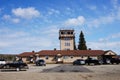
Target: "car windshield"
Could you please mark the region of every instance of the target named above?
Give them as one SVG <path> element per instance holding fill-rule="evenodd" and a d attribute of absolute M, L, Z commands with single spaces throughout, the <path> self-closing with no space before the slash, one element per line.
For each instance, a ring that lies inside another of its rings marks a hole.
<path fill-rule="evenodd" d="M 44 62 L 44 60 L 39 60 L 39 62 Z"/>
<path fill-rule="evenodd" d="M 82 59 L 77 59 L 77 61 L 82 61 Z"/>
<path fill-rule="evenodd" d="M 0 59 L 0 61 L 6 61 L 4 59 Z"/>

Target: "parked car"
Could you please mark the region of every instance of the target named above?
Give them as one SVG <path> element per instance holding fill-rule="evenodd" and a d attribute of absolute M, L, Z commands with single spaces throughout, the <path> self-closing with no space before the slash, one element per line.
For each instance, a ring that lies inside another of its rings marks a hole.
<path fill-rule="evenodd" d="M 85 60 L 81 59 L 78 59 L 74 61 L 73 64 L 74 65 L 85 65 Z"/>
<path fill-rule="evenodd" d="M 111 64 L 111 60 L 109 59 L 103 59 L 102 61 L 104 62 L 101 64 Z"/>
<path fill-rule="evenodd" d="M 120 59 L 118 58 L 113 58 L 110 60 L 111 64 L 115 64 L 113 63 L 118 64 L 120 63 Z"/>
<path fill-rule="evenodd" d="M 100 65 L 100 64 L 99 60 L 91 58 L 89 58 L 85 60 L 85 64 L 92 65 L 90 64 L 96 65 Z"/>
<path fill-rule="evenodd" d="M 40 59 L 35 62 L 36 66 L 46 66 L 46 62 L 42 59 Z"/>
<path fill-rule="evenodd" d="M 21 69 L 26 69 L 24 70 L 28 69 L 28 65 L 26 63 L 18 62 L 14 62 L 10 63 L 7 63 L 1 66 L 0 69 L 8 69 L 9 70 L 14 69 L 18 71 L 23 70 Z"/>
<path fill-rule="evenodd" d="M 0 65 L 6 64 L 6 63 L 5 59 L 0 59 Z"/>

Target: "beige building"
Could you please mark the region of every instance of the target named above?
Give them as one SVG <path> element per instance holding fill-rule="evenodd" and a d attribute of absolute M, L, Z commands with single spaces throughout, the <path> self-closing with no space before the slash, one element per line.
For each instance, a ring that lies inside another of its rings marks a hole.
<path fill-rule="evenodd" d="M 74 39 L 75 37 L 74 30 L 59 30 L 59 34 L 60 46 L 60 50 L 74 50 Z"/>
<path fill-rule="evenodd" d="M 109 51 L 97 50 L 41 50 L 43 51 L 35 52 L 26 52 L 22 53 L 19 55 L 17 56 L 22 57 L 23 61 L 26 62 L 30 62 L 32 60 L 34 61 L 36 57 L 40 57 L 38 58 L 43 59 L 47 62 L 45 63 L 71 63 L 75 60 L 78 59 L 82 59 L 84 60 L 88 58 L 89 57 L 100 60 L 112 59 L 110 58 L 117 56 L 117 54 L 110 50 Z"/>

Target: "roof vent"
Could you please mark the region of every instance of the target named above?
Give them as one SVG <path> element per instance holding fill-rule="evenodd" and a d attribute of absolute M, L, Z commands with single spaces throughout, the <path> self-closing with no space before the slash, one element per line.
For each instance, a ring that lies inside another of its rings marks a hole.
<path fill-rule="evenodd" d="M 33 53 L 35 53 L 34 49 L 32 52 Z"/>
<path fill-rule="evenodd" d="M 54 52 L 55 51 L 58 49 L 54 48 Z"/>
<path fill-rule="evenodd" d="M 88 50 L 92 50 L 90 47 Z"/>

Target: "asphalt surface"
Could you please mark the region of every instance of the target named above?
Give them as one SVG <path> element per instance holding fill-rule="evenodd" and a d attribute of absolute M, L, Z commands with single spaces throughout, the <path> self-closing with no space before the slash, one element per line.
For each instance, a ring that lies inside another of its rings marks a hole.
<path fill-rule="evenodd" d="M 29 69 L 26 71 L 31 72 L 38 72 L 43 73 L 56 72 L 93 72 L 81 65 L 77 65 L 67 64 L 49 64 L 45 66 L 41 66 L 29 65 Z"/>

